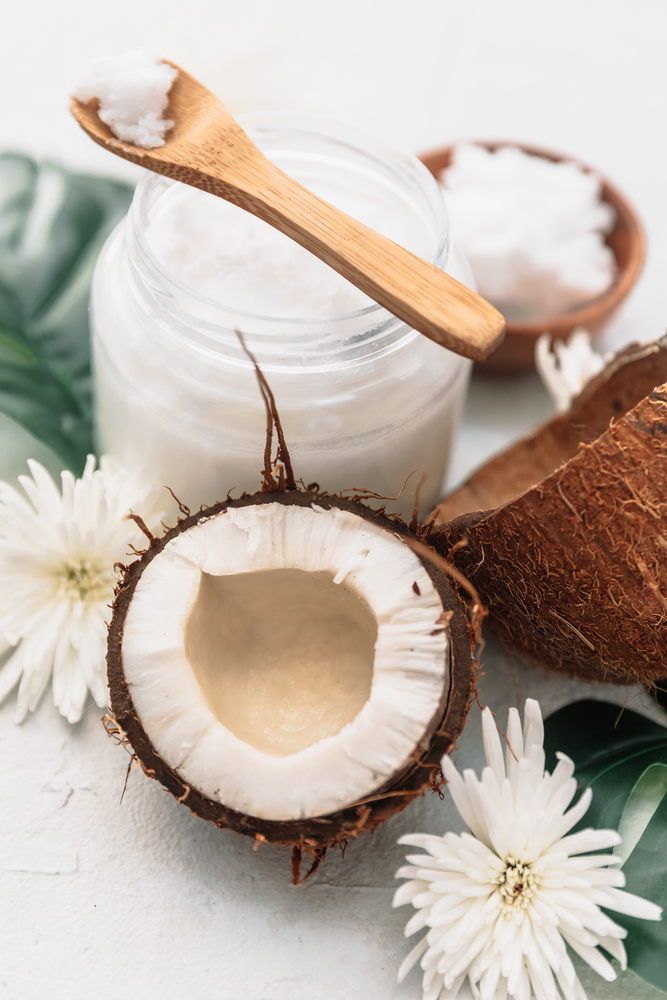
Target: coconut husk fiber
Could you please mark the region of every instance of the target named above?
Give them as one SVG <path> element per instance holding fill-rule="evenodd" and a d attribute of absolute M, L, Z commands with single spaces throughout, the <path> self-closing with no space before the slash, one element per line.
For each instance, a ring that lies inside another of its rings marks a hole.
<path fill-rule="evenodd" d="M 567 413 L 553 419 L 530 436 L 493 459 L 439 505 L 431 516 L 429 541 L 469 579 L 488 608 L 491 625 L 501 640 L 532 662 L 585 679 L 623 683 L 651 683 L 665 676 L 667 621 L 667 338 L 657 342 L 625 348 L 584 390 Z"/>

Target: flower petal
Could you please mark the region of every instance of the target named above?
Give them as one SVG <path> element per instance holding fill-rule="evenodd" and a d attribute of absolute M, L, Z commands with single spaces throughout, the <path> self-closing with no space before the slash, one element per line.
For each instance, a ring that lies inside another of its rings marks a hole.
<path fill-rule="evenodd" d="M 497 727 L 493 716 L 489 708 L 485 708 L 482 713 L 483 742 L 487 764 L 493 771 L 499 784 L 505 779 L 505 764 L 503 758 L 503 754 Z"/>
<path fill-rule="evenodd" d="M 397 979 L 399 984 L 402 982 L 407 974 L 426 950 L 428 946 L 428 939 L 425 937 L 412 949 L 401 965 L 398 972 Z"/>
<path fill-rule="evenodd" d="M 604 890 L 604 896 L 612 901 L 607 905 L 617 912 L 643 919 L 658 920 L 662 918 L 662 908 L 652 902 L 625 891 L 610 887 Z"/>

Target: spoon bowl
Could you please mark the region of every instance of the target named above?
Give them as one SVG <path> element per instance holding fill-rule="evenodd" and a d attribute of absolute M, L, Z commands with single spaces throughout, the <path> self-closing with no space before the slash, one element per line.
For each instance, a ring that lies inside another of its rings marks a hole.
<path fill-rule="evenodd" d="M 404 322 L 444 347 L 474 360 L 483 360 L 496 349 L 504 334 L 505 322 L 501 314 L 482 297 L 436 267 L 330 205 L 276 167 L 251 141 L 217 97 L 182 69 L 169 62 L 178 71 L 170 91 L 166 116 L 174 122 L 162 146 L 146 150 L 119 140 L 99 117 L 97 99 L 84 103 L 72 98 L 71 110 L 78 123 L 94 141 L 115 154 L 151 170 L 224 199 L 257 216 L 307 249 Z"/>

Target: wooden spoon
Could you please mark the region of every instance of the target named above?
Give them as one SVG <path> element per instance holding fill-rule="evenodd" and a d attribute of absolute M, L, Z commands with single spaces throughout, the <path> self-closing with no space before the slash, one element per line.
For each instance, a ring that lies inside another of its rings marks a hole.
<path fill-rule="evenodd" d="M 161 147 L 146 150 L 120 141 L 98 117 L 98 100 L 83 103 L 73 98 L 71 104 L 73 116 L 92 139 L 113 153 L 149 169 L 223 198 L 260 218 L 310 251 L 403 321 L 446 348 L 477 361 L 484 359 L 495 350 L 503 337 L 505 324 L 502 315 L 479 295 L 440 270 L 327 203 L 277 168 L 250 140 L 216 96 L 176 65 L 178 72 L 171 88 L 166 116 L 175 122 Z"/>

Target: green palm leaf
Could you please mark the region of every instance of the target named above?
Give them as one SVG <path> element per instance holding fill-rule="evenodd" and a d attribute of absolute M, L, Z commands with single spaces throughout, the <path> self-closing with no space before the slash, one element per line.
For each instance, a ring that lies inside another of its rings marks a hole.
<path fill-rule="evenodd" d="M 88 299 L 93 267 L 103 241 L 128 208 L 133 189 L 120 182 L 68 172 L 50 163 L 38 164 L 24 155 L 8 153 L 0 155 L 0 409 L 52 449 L 75 474 L 82 470 L 87 452 L 93 451 L 88 313 Z"/>
<path fill-rule="evenodd" d="M 627 891 L 651 900 L 667 910 L 667 729 L 632 711 L 607 703 L 588 700 L 566 706 L 545 720 L 545 746 L 548 769 L 555 767 L 557 750 L 566 754 L 575 762 L 575 775 L 582 788 L 592 787 L 593 803 L 576 829 L 595 827 L 619 829 L 624 841 L 616 851 L 622 859 Z M 629 967 L 649 983 L 667 993 L 667 918 L 658 922 L 639 920 L 614 912 L 611 917 L 628 930 L 626 946 Z"/>

